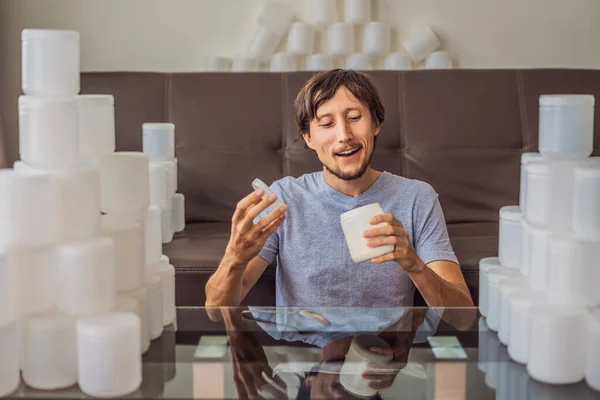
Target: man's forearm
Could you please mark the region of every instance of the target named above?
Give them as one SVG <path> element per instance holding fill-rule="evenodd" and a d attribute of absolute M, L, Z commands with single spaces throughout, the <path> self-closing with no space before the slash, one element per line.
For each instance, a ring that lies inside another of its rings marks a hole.
<path fill-rule="evenodd" d="M 206 307 L 229 306 L 237 306 L 242 302 L 243 281 L 246 265 L 237 265 L 233 263 L 225 256 L 216 272 L 212 276 L 207 283 L 206 288 Z"/>
<path fill-rule="evenodd" d="M 437 274 L 421 261 L 419 260 L 421 264 L 417 270 L 413 272 L 408 273 L 429 307 L 473 307 L 474 305 L 470 294 L 466 288 L 462 285 L 449 282 L 445 280 Z"/>

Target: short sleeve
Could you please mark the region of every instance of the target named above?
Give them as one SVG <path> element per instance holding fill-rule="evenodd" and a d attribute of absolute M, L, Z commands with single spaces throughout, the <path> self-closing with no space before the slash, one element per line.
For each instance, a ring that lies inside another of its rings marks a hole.
<path fill-rule="evenodd" d="M 275 260 L 279 250 L 279 238 L 278 231 L 274 231 L 269 237 L 263 248 L 258 255 L 262 258 L 269 263 L 269 265 L 273 264 Z"/>
<path fill-rule="evenodd" d="M 458 264 L 458 260 L 453 250 L 448 234 L 444 215 L 436 192 L 429 186 L 423 199 L 419 200 L 420 205 L 417 209 L 415 217 L 414 232 L 414 246 L 418 255 L 425 264 L 439 260 L 446 260 Z"/>

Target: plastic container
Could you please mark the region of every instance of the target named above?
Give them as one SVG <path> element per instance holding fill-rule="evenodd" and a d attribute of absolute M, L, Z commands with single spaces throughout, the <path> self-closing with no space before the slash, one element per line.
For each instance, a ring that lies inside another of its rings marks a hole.
<path fill-rule="evenodd" d="M 116 295 L 115 260 L 115 247 L 112 239 L 98 236 L 89 239 L 58 246 L 57 251 L 58 262 L 57 267 L 58 272 L 57 287 L 57 302 L 59 310 L 68 314 L 78 316 L 100 313 L 108 311 L 114 306 Z"/>
<path fill-rule="evenodd" d="M 423 60 L 440 46 L 440 42 L 434 32 L 428 26 L 422 25 L 412 30 L 407 39 L 402 42 L 402 45 L 413 61 L 418 63 Z"/>
<path fill-rule="evenodd" d="M 394 251 L 394 245 L 387 245 L 371 248 L 367 246 L 367 238 L 363 238 L 364 231 L 383 227 L 389 225 L 385 222 L 374 225 L 370 225 L 369 221 L 372 217 L 384 213 L 379 203 L 372 203 L 343 213 L 340 217 L 342 227 L 348 248 L 353 261 L 357 264 Z"/>
<path fill-rule="evenodd" d="M 174 322 L 176 315 L 175 290 L 175 268 L 171 265 L 168 257 L 163 255 L 159 263 L 155 264 L 151 269 L 151 273 L 161 278 L 163 309 L 162 313 L 163 317 L 163 325 L 166 326 Z"/>
<path fill-rule="evenodd" d="M 600 357 L 596 357 L 600 352 L 600 309 L 597 309 L 589 314 L 588 327 L 588 337 L 586 354 L 588 355 L 586 361 L 586 372 L 585 379 L 588 386 L 597 391 L 600 391 Z"/>
<path fill-rule="evenodd" d="M 523 290 L 510 296 L 509 304 L 510 326 L 508 345 L 508 353 L 511 359 L 519 363 L 524 364 L 528 363 L 530 345 L 529 344 L 530 318 L 530 311 L 532 306 L 546 303 L 546 298 L 545 293 L 541 291 Z"/>
<path fill-rule="evenodd" d="M 267 0 L 260 11 L 257 20 L 258 24 L 276 35 L 281 37 L 286 34 L 292 22 L 294 15 L 292 10 L 286 5 L 269 0 Z"/>
<path fill-rule="evenodd" d="M 313 53 L 314 48 L 316 31 L 311 25 L 298 22 L 292 23 L 292 24 L 288 33 L 287 52 L 291 54 L 302 55 L 309 55 Z"/>
<path fill-rule="evenodd" d="M 373 69 L 371 58 L 368 54 L 359 53 L 349 55 L 346 59 L 346 68 L 355 70 L 364 71 Z"/>
<path fill-rule="evenodd" d="M 155 161 L 158 160 L 171 160 L 175 155 L 175 125 L 171 123 L 151 123 L 149 122 L 142 125 L 143 136 L 142 143 L 143 152 L 147 154 L 149 160 Z"/>
<path fill-rule="evenodd" d="M 11 267 L 6 250 L 0 248 L 0 326 L 3 326 L 15 323 L 17 319 L 17 282 L 16 271 Z"/>
<path fill-rule="evenodd" d="M 0 248 L 17 247 L 21 246 L 36 247 L 48 245 L 56 242 L 57 238 L 56 220 L 58 216 L 57 208 L 53 199 L 56 189 L 55 182 L 47 175 L 38 175 L 21 174 L 9 169 L 2 169 L 0 173 L 0 198 L 0 221 Z"/>
<path fill-rule="evenodd" d="M 595 100 L 593 95 L 541 95 L 539 99 L 539 151 L 547 159 L 562 159 L 581 160 L 591 156 L 593 149 L 593 133 Z"/>
<path fill-rule="evenodd" d="M 425 69 L 453 69 L 453 63 L 452 58 L 450 54 L 444 51 L 435 51 L 427 56 L 425 62 Z"/>
<path fill-rule="evenodd" d="M 586 310 L 568 306 L 546 305 L 536 305 L 531 308 L 530 350 L 528 364 L 528 372 L 532 378 L 544 383 L 561 385 L 577 383 L 585 378 L 586 349 L 588 328 Z"/>
<path fill-rule="evenodd" d="M 378 347 L 386 349 L 391 349 L 388 343 L 379 337 L 374 335 L 359 335 L 354 338 L 349 348 L 340 372 L 340 383 L 346 391 L 360 397 L 371 397 L 377 394 L 377 390 L 369 387 L 370 381 L 366 379 L 362 376 L 370 365 L 377 367 L 383 368 L 390 363 L 393 357 L 391 354 L 382 354 L 376 353 L 370 350 L 371 347 Z"/>
<path fill-rule="evenodd" d="M 532 289 L 546 291 L 548 283 L 548 239 L 551 233 L 549 229 L 537 228 L 530 226 L 525 226 L 524 234 L 527 238 L 528 247 L 529 271 L 528 277 L 530 285 Z"/>
<path fill-rule="evenodd" d="M 232 68 L 231 70 L 234 72 L 256 72 L 260 71 L 260 63 L 258 60 L 247 57 L 238 56 L 234 58 Z"/>
<path fill-rule="evenodd" d="M 479 309 L 481 314 L 486 318 L 488 311 L 488 292 L 489 288 L 488 281 L 488 272 L 493 269 L 502 267 L 498 257 L 489 257 L 480 260 L 479 265 Z"/>
<path fill-rule="evenodd" d="M 267 63 L 275 52 L 276 49 L 282 37 L 261 26 L 258 26 L 255 30 L 251 38 L 247 48 L 246 55 L 249 58 L 258 60 L 263 63 Z"/>
<path fill-rule="evenodd" d="M 496 332 L 498 332 L 500 328 L 500 286 L 502 282 L 508 279 L 521 277 L 519 270 L 512 268 L 501 267 L 488 271 L 488 312 L 486 317 L 486 321 L 490 329 Z"/>
<path fill-rule="evenodd" d="M 523 219 L 521 222 L 521 258 L 519 264 L 519 269 L 522 275 L 529 278 L 530 270 L 530 242 L 529 231 L 530 227 L 528 223 Z"/>
<path fill-rule="evenodd" d="M 185 199 L 183 194 L 177 193 L 172 197 L 173 210 L 172 223 L 174 232 L 182 232 L 185 228 Z"/>
<path fill-rule="evenodd" d="M 142 286 L 143 282 L 143 272 L 145 264 L 144 231 L 143 223 L 137 221 L 114 219 L 107 215 L 102 215 L 102 235 L 111 238 L 114 243 L 115 275 L 117 292 L 128 291 L 136 289 Z"/>
<path fill-rule="evenodd" d="M 354 26 L 349 23 L 336 23 L 329 26 L 327 33 L 328 53 L 333 56 L 343 56 L 353 54 L 355 49 L 354 32 Z"/>
<path fill-rule="evenodd" d="M 145 287 L 148 292 L 149 313 L 150 329 L 149 334 L 150 340 L 154 340 L 160 337 L 163 331 L 163 309 L 162 286 L 162 282 L 161 277 L 151 273 L 145 275 Z"/>
<path fill-rule="evenodd" d="M 169 191 L 169 168 L 162 163 L 151 162 L 149 164 L 149 180 L 150 202 L 151 205 L 158 206 L 167 204 L 171 202 L 171 197 Z"/>
<path fill-rule="evenodd" d="M 17 390 L 20 384 L 20 359 L 19 352 L 20 344 L 17 332 L 17 325 L 14 323 L 7 325 L 0 325 L 0 397 L 7 396 Z"/>
<path fill-rule="evenodd" d="M 365 25 L 363 33 L 363 53 L 374 55 L 383 55 L 389 53 L 391 40 L 391 32 L 390 27 L 388 24 L 381 22 L 370 22 Z"/>
<path fill-rule="evenodd" d="M 150 346 L 150 305 L 148 299 L 148 290 L 144 287 L 128 292 L 123 292 L 117 299 L 115 307 L 112 311 L 119 312 L 129 312 L 137 314 L 140 319 L 141 327 L 141 352 L 142 354 L 147 352 Z"/>
<path fill-rule="evenodd" d="M 79 148 L 80 158 L 98 165 L 101 157 L 115 151 L 115 131 L 114 98 L 112 95 L 99 95 L 81 95 L 77 96 L 79 131 Z"/>
<path fill-rule="evenodd" d="M 522 213 L 519 206 L 505 206 L 500 209 L 499 238 L 498 253 L 500 262 L 504 267 L 519 268 L 521 260 L 522 238 L 522 228 L 521 224 L 522 218 Z"/>
<path fill-rule="evenodd" d="M 72 97 L 77 95 L 80 90 L 80 52 L 79 33 L 75 31 L 56 30 L 24 29 L 22 33 L 22 90 L 26 95 L 37 96 L 51 96 Z"/>
<path fill-rule="evenodd" d="M 232 60 L 229 58 L 221 56 L 209 55 L 204 55 L 204 70 L 207 72 L 228 72 L 231 70 Z"/>
<path fill-rule="evenodd" d="M 21 327 L 22 337 L 22 348 L 21 352 L 23 379 L 30 387 L 41 390 L 54 390 L 69 387 L 77 383 L 77 354 L 75 328 L 76 318 L 57 312 L 31 316 L 23 319 Z"/>
<path fill-rule="evenodd" d="M 371 0 L 344 0 L 344 18 L 345 22 L 355 24 L 365 24 L 371 20 Z"/>
<path fill-rule="evenodd" d="M 56 305 L 57 294 L 56 283 L 57 269 L 56 248 L 53 246 L 43 246 L 45 247 L 25 248 L 26 247 L 12 248 L 8 253 L 8 260 L 11 271 L 14 271 L 17 279 L 17 302 L 20 316 L 26 316 L 51 311 Z"/>
<path fill-rule="evenodd" d="M 270 64 L 270 72 L 292 72 L 297 70 L 297 62 L 296 55 L 289 53 L 277 53 L 272 56 Z"/>
<path fill-rule="evenodd" d="M 337 13 L 337 9 L 336 0 L 309 0 L 308 3 L 310 18 L 313 24 L 318 26 L 322 26 L 333 23 L 337 22 L 338 17 Z"/>
<path fill-rule="evenodd" d="M 140 320 L 137 315 L 130 313 L 120 313 L 116 312 L 80 318 L 76 324 L 77 336 L 78 362 L 78 382 L 81 389 L 85 394 L 94 397 L 121 397 L 136 391 L 141 386 L 142 370 L 140 350 Z"/>
<path fill-rule="evenodd" d="M 67 169 L 76 165 L 79 160 L 78 106 L 76 97 L 48 97 L 20 96 L 18 101 L 19 113 L 19 151 L 21 160 L 31 166 L 48 169 Z"/>
<path fill-rule="evenodd" d="M 173 238 L 174 234 L 173 223 L 172 218 L 173 212 L 173 208 L 172 204 L 168 204 L 159 206 L 161 213 L 161 240 L 163 244 L 171 242 Z"/>
<path fill-rule="evenodd" d="M 406 53 L 402 52 L 396 52 L 387 55 L 384 62 L 384 70 L 413 70 L 412 61 Z"/>
<path fill-rule="evenodd" d="M 161 210 L 159 206 L 149 206 L 148 212 L 145 224 L 144 244 L 145 248 L 145 266 L 152 265 L 160 261 L 162 254 L 162 245 Z"/>
<path fill-rule="evenodd" d="M 314 54 L 307 57 L 306 65 L 308 71 L 322 71 L 329 70 L 334 68 L 334 64 L 332 56 L 328 54 Z"/>
<path fill-rule="evenodd" d="M 540 161 L 526 165 L 527 180 L 526 211 L 525 218 L 530 225 L 555 230 L 571 230 L 573 218 L 573 193 L 575 169 L 578 163 L 573 161 Z"/>
<path fill-rule="evenodd" d="M 548 241 L 548 279 L 547 295 L 555 303 L 579 307 L 591 307 L 600 306 L 600 292 L 597 286 L 600 281 L 600 268 L 598 268 L 598 260 L 600 260 L 600 240 L 592 240 L 585 238 L 579 238 L 572 234 L 550 234 Z"/>
<path fill-rule="evenodd" d="M 498 384 L 499 368 L 500 350 L 502 346 L 496 334 L 490 332 L 487 342 L 486 351 L 487 361 L 485 371 L 485 382 L 488 387 L 496 391 Z"/>
<path fill-rule="evenodd" d="M 502 282 L 500 286 L 500 327 L 497 333 L 502 344 L 507 345 L 509 344 L 509 337 L 511 329 L 510 308 L 510 297 L 517 293 L 528 290 L 529 288 L 528 283 L 526 278 L 521 276 L 522 277 L 508 279 Z"/>
<path fill-rule="evenodd" d="M 573 230 L 577 233 L 589 237 L 600 237 L 600 201 L 600 165 L 584 165 L 576 167 L 575 174 L 573 209 Z"/>
<path fill-rule="evenodd" d="M 541 161 L 543 161 L 543 156 L 539 153 L 523 153 L 521 156 L 520 182 L 520 190 L 519 205 L 524 214 L 526 214 L 526 202 L 527 186 L 527 179 L 526 166 L 531 163 Z"/>
<path fill-rule="evenodd" d="M 121 216 L 143 220 L 149 206 L 149 176 L 148 157 L 145 153 L 137 152 L 116 152 L 104 157 L 100 164 L 101 210 L 101 211 L 114 217 Z"/>
<path fill-rule="evenodd" d="M 487 358 L 487 352 L 486 354 L 488 336 L 492 335 L 496 335 L 490 331 L 488 327 L 484 317 L 480 317 L 478 324 L 478 367 L 480 371 L 484 373 L 486 372 Z"/>

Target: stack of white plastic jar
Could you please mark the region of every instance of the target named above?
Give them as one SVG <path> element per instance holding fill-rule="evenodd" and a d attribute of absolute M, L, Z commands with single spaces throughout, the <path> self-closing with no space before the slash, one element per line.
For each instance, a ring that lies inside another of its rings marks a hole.
<path fill-rule="evenodd" d="M 175 322 L 174 270 L 162 253 L 162 240 L 146 239 L 146 221 L 149 217 L 149 191 L 148 156 L 143 153 L 115 153 L 114 101 L 111 95 L 80 95 L 79 34 L 73 31 L 24 30 L 22 34 L 22 95 L 19 99 L 20 160 L 10 169 L 0 170 L 0 266 L 0 396 L 9 394 L 19 386 L 21 373 L 28 386 L 42 390 L 54 390 L 78 384 L 88 396 L 119 397 L 135 391 L 141 384 L 141 354 L 149 348 L 149 339 L 159 337 L 164 326 Z M 159 255 L 151 269 L 146 261 L 147 253 Z"/>
<path fill-rule="evenodd" d="M 600 390 L 600 292 L 597 288 L 600 278 L 600 159 L 591 156 L 593 148 L 594 97 L 589 95 L 542 95 L 539 99 L 539 153 L 524 153 L 521 159 L 520 205 L 503 207 L 500 211 L 499 246 L 498 257 L 482 259 L 480 263 L 480 310 L 485 319 L 481 322 L 482 333 L 480 346 L 481 368 L 486 372 L 486 380 L 493 388 L 499 366 L 498 354 L 501 344 L 507 345 L 510 358 L 516 362 L 526 364 L 529 375 L 534 379 L 549 384 L 570 384 L 585 380 L 592 389 Z M 485 328 L 499 333 L 497 338 Z"/>

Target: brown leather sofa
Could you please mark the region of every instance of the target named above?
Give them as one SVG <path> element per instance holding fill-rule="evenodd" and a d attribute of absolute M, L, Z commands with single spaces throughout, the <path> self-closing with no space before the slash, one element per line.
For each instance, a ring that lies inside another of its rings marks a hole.
<path fill-rule="evenodd" d="M 294 139 L 296 132 L 292 111 L 293 99 L 311 73 L 110 73 L 82 73 L 82 93 L 109 93 L 115 96 L 117 151 L 141 150 L 141 123 L 153 121 L 170 121 L 176 125 L 176 156 L 179 161 L 179 190 L 186 198 L 186 229 L 163 248 L 176 267 L 177 305 L 204 305 L 204 284 L 218 265 L 229 237 L 230 221 L 237 201 L 250 192 L 253 178 L 258 177 L 269 183 L 286 175 L 298 176 L 321 168 L 315 154 Z M 457 70 L 392 72 L 388 71 L 370 71 L 387 109 L 373 160 L 373 167 L 430 183 L 439 194 L 453 246 L 475 300 L 478 295 L 478 263 L 481 258 L 497 254 L 498 211 L 500 207 L 518 203 L 520 160 L 521 152 L 537 151 L 538 96 L 545 93 L 590 93 L 600 99 L 600 70 L 525 69 L 521 70 Z M 274 270 L 271 266 L 245 300 L 245 304 L 274 305 Z M 600 147 L 600 128 L 595 124 L 596 144 Z"/>

